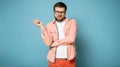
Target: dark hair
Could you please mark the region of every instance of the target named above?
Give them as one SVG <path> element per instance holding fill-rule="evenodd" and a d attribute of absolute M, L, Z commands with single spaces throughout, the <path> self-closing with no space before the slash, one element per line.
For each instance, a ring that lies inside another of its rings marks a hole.
<path fill-rule="evenodd" d="M 67 6 L 62 2 L 58 2 L 54 5 L 54 9 L 55 11 L 55 7 L 61 7 L 65 8 L 65 12 L 67 10 Z"/>

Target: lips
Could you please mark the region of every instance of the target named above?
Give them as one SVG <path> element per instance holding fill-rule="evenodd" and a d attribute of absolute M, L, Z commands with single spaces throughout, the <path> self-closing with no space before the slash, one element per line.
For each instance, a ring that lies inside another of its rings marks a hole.
<path fill-rule="evenodd" d="M 58 16 L 58 18 L 62 18 L 62 16 Z"/>

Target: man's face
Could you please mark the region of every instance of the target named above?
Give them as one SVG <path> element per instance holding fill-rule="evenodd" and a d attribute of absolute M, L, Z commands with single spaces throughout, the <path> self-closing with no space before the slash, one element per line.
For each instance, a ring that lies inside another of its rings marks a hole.
<path fill-rule="evenodd" d="M 59 22 L 63 21 L 65 18 L 65 8 L 61 7 L 55 7 L 54 14 L 55 20 Z"/>

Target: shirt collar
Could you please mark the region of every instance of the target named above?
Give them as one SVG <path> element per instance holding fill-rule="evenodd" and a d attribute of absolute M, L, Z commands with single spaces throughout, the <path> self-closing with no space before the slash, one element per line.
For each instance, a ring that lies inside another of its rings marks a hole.
<path fill-rule="evenodd" d="M 56 20 L 55 19 L 51 22 L 54 24 L 56 24 Z M 67 18 L 65 18 L 65 21 L 68 22 L 70 20 Z"/>

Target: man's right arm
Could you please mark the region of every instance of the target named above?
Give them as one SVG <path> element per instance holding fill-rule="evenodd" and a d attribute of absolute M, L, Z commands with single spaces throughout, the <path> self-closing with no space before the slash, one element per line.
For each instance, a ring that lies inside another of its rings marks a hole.
<path fill-rule="evenodd" d="M 38 20 L 34 20 L 33 23 L 38 26 L 41 30 L 41 35 L 44 42 L 47 46 L 50 46 L 53 41 L 52 36 L 50 32 L 49 24 L 47 24 L 46 29 L 43 24 L 43 23 Z"/>
<path fill-rule="evenodd" d="M 49 25 L 47 25 L 46 28 L 42 27 L 41 28 L 41 35 L 44 42 L 47 46 L 50 46 L 52 44 L 53 40 L 52 35 L 51 36 Z"/>

